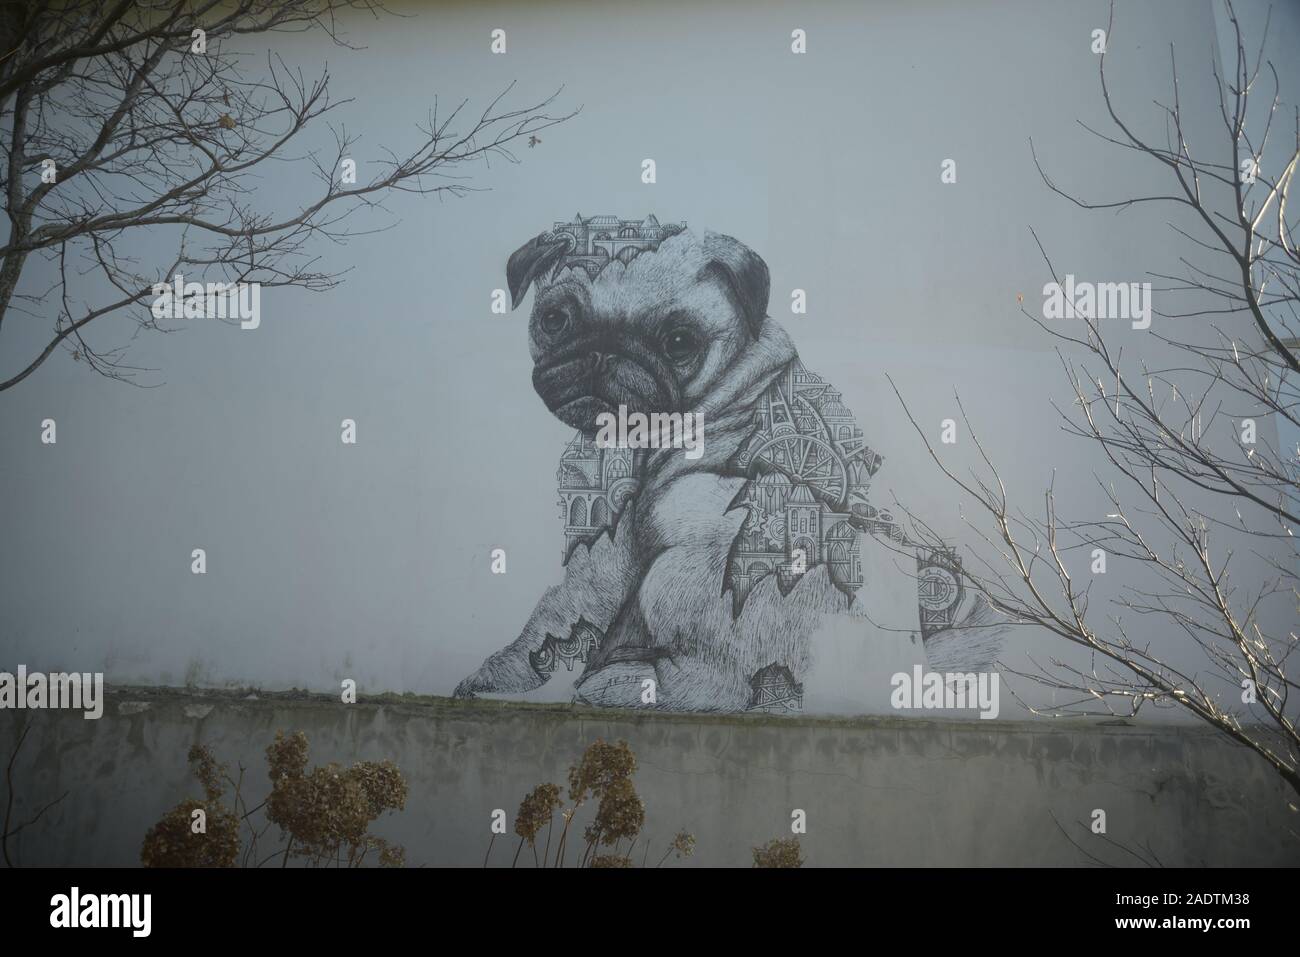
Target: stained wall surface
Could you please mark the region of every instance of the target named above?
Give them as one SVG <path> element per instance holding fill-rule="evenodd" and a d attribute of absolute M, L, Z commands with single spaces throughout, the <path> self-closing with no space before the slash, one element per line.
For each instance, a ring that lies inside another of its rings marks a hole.
<path fill-rule="evenodd" d="M 373 831 L 406 846 L 408 865 L 482 866 L 494 809 L 506 811 L 509 833 L 494 845 L 491 863 L 507 865 L 515 852 L 514 814 L 523 796 L 540 782 L 567 783 L 567 769 L 594 739 L 626 740 L 637 755 L 636 787 L 647 808 L 640 853 L 648 839 L 653 864 L 680 829 L 698 836 L 693 865 L 749 866 L 752 847 L 791 833 L 792 813 L 804 810 L 808 829 L 799 838 L 808 865 L 954 866 L 1083 865 L 1298 865 L 1300 849 L 1284 835 L 1296 825 L 1284 788 L 1262 761 L 1210 733 L 1190 728 L 878 718 L 848 719 L 634 715 L 611 711 L 409 698 L 353 704 L 294 695 L 249 697 L 140 689 L 114 692 L 97 722 L 70 712 L 4 713 L 0 718 L 0 753 L 9 754 L 20 720 L 33 720 L 15 768 L 16 821 L 67 791 L 67 797 L 10 844 L 19 864 L 133 865 L 149 825 L 184 798 L 202 796 L 186 769 L 186 753 L 193 742 L 207 742 L 221 760 L 246 766 L 250 807 L 267 793 L 263 751 L 277 729 L 308 734 L 312 764 L 392 759 L 410 783 L 406 810 L 383 817 Z M 1105 836 L 1089 829 L 1098 808 L 1106 814 Z"/>

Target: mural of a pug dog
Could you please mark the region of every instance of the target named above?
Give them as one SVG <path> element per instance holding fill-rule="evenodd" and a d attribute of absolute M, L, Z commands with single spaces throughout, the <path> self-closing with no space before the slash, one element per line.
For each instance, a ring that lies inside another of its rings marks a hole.
<path fill-rule="evenodd" d="M 847 611 L 862 583 L 858 535 L 866 532 L 909 548 L 898 525 L 866 500 L 871 477 L 881 465 L 834 389 L 803 366 L 787 333 L 768 316 L 769 270 L 758 254 L 729 236 L 646 220 L 578 216 L 530 240 L 509 257 L 506 275 L 515 307 L 535 287 L 529 332 L 535 389 L 551 413 L 579 431 L 561 459 L 559 492 L 567 521 L 564 582 L 546 591 L 520 635 L 459 684 L 456 696 L 526 692 L 547 682 L 558 668 L 582 667 L 575 693 L 589 704 L 695 711 L 799 710 L 803 677 L 811 663 L 809 636 L 823 615 Z M 988 611 L 964 594 L 952 551 L 917 549 L 918 628 L 929 650 L 975 618 L 987 626 Z M 609 442 L 605 415 L 636 422 L 638 415 L 662 423 L 696 420 L 695 433 L 667 428 L 621 446 Z M 960 661 L 965 668 L 990 661 L 997 643 L 987 632 Z"/>

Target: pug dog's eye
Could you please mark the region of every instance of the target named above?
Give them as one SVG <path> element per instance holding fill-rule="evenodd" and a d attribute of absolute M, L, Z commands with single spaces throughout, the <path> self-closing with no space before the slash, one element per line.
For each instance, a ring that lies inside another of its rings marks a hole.
<path fill-rule="evenodd" d="M 669 331 L 664 337 L 663 346 L 664 353 L 671 361 L 679 363 L 692 359 L 700 349 L 700 341 L 694 332 L 687 328 L 679 327 Z"/>
<path fill-rule="evenodd" d="M 569 323 L 569 314 L 567 310 L 561 307 L 550 307 L 541 316 L 540 325 L 543 332 L 550 336 L 557 336 L 566 329 Z"/>

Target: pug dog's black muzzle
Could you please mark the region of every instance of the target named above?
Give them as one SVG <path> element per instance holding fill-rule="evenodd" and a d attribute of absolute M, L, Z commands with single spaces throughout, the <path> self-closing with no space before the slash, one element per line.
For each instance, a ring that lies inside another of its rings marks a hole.
<path fill-rule="evenodd" d="M 536 363 L 533 373 L 534 387 L 547 406 L 561 421 L 588 434 L 594 434 L 598 428 L 596 417 L 603 412 L 617 413 L 620 405 L 630 412 L 652 413 L 680 411 L 680 388 L 671 367 L 651 350 L 634 341 L 613 341 L 606 337 L 585 337 L 560 351 L 549 353 Z"/>

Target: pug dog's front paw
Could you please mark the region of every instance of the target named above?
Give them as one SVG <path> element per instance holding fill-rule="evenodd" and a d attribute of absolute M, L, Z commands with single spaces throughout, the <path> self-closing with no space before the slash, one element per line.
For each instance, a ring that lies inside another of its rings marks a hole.
<path fill-rule="evenodd" d="M 481 667 L 479 670 L 468 676 L 457 685 L 453 693 L 453 699 L 472 700 L 478 698 L 480 692 L 492 693 L 495 689 L 482 667 Z"/>
<path fill-rule="evenodd" d="M 474 672 L 459 683 L 453 693 L 453 697 L 463 699 L 474 699 L 480 694 L 499 695 L 522 694 L 541 686 L 550 676 L 539 674 L 529 662 L 526 647 L 518 643 L 490 657 Z"/>
<path fill-rule="evenodd" d="M 657 696 L 647 692 L 657 687 L 657 673 L 653 665 L 647 662 L 625 661 L 608 665 L 585 675 L 576 685 L 576 696 L 579 702 L 595 707 L 616 707 L 625 708 L 648 707 L 657 701 Z"/>

